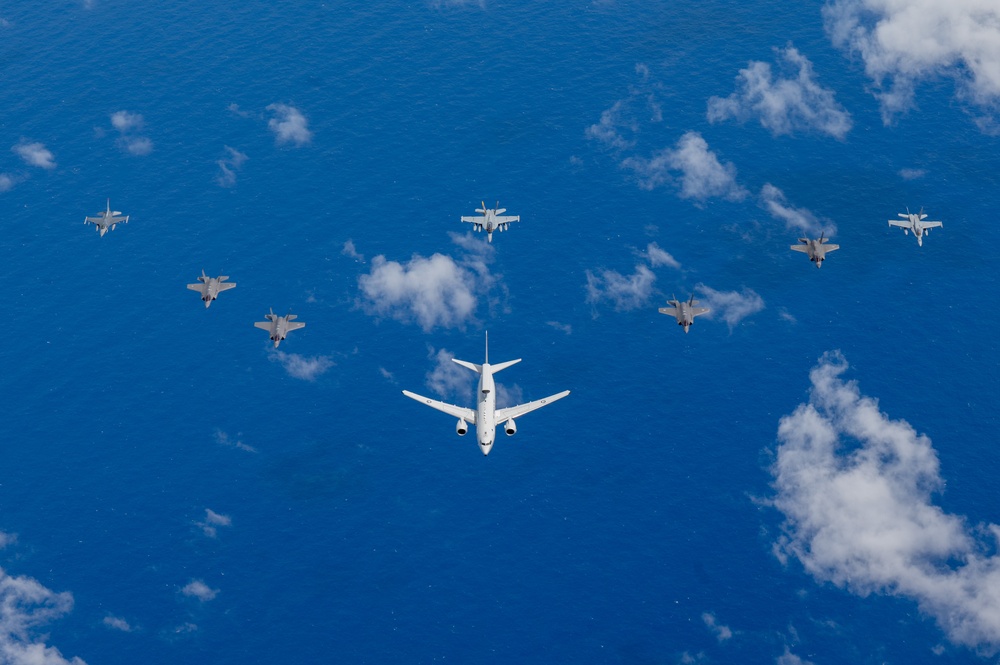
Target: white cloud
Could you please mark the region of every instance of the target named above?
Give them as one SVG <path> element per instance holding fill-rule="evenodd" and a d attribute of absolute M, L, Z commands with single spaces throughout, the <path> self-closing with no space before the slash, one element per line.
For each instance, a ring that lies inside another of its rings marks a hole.
<path fill-rule="evenodd" d="M 294 143 L 297 147 L 310 143 L 312 138 L 312 133 L 308 128 L 308 121 L 299 110 L 286 104 L 275 103 L 265 107 L 275 115 L 268 122 L 269 129 L 275 133 L 277 144 Z"/>
<path fill-rule="evenodd" d="M 14 187 L 16 183 L 16 181 L 14 177 L 8 174 L 0 174 L 0 192 L 4 192 L 8 191 Z"/>
<path fill-rule="evenodd" d="M 652 268 L 664 266 L 676 269 L 680 269 L 681 265 L 673 256 L 661 248 L 654 242 L 648 244 L 645 254 Z"/>
<path fill-rule="evenodd" d="M 115 144 L 123 151 L 135 156 L 145 156 L 153 151 L 153 143 L 148 137 L 136 135 L 144 129 L 144 120 L 142 115 L 123 110 L 111 114 L 110 118 L 113 128 L 117 130 L 120 135 Z"/>
<path fill-rule="evenodd" d="M 103 624 L 109 628 L 125 632 L 131 632 L 135 629 L 123 618 L 109 615 L 103 619 Z"/>
<path fill-rule="evenodd" d="M 390 261 L 380 254 L 372 260 L 370 272 L 359 277 L 358 282 L 362 295 L 359 305 L 370 315 L 387 316 L 405 323 L 414 321 L 428 332 L 435 327 L 462 328 L 474 318 L 480 296 L 488 295 L 500 277 L 490 274 L 489 267 L 494 255 L 492 246 L 467 234 L 463 236 L 452 234 L 452 240 L 467 251 L 459 261 L 438 252 L 427 258 L 416 254 L 406 263 Z"/>
<path fill-rule="evenodd" d="M 456 356 L 446 349 L 435 350 L 431 349 L 431 356 L 435 361 L 435 367 L 426 375 L 425 384 L 429 389 L 442 398 L 450 398 L 462 401 L 470 401 L 473 395 L 472 380 L 472 372 L 451 361 Z"/>
<path fill-rule="evenodd" d="M 222 526 L 227 527 L 231 526 L 231 519 L 228 515 L 220 514 L 206 508 L 205 512 L 206 516 L 203 522 L 195 522 L 203 531 L 205 535 L 211 538 L 216 538 L 218 533 L 216 528 Z"/>
<path fill-rule="evenodd" d="M 720 318 L 725 321 L 731 330 L 744 319 L 764 309 L 765 304 L 762 298 L 750 288 L 744 288 L 740 291 L 718 291 L 704 284 L 698 284 L 695 288 L 701 295 L 703 299 L 702 306 L 710 307 L 711 311 L 706 316 L 713 318 Z"/>
<path fill-rule="evenodd" d="M 714 614 L 706 612 L 702 614 L 702 619 L 706 626 L 716 637 L 719 642 L 723 642 L 731 638 L 733 634 L 730 628 L 717 622 Z"/>
<path fill-rule="evenodd" d="M 217 428 L 214 433 L 217 444 L 228 447 L 232 447 L 247 452 L 255 453 L 258 452 L 256 448 L 246 444 L 240 439 L 239 433 L 235 439 L 231 438 L 227 433 Z"/>
<path fill-rule="evenodd" d="M 904 168 L 899 171 L 899 175 L 905 180 L 913 180 L 923 178 L 927 173 L 927 171 L 923 169 Z"/>
<path fill-rule="evenodd" d="M 723 164 L 709 148 L 707 143 L 699 133 L 691 131 L 684 134 L 678 141 L 675 149 L 664 149 L 651 158 L 633 157 L 626 158 L 621 165 L 635 172 L 641 188 L 650 190 L 664 184 L 674 182 L 672 171 L 680 171 L 681 198 L 690 198 L 702 202 L 713 197 L 723 197 L 730 200 L 742 200 L 748 192 L 736 182 L 736 168 L 731 162 Z"/>
<path fill-rule="evenodd" d="M 305 356 L 294 353 L 286 353 L 279 350 L 269 349 L 269 359 L 273 362 L 279 362 L 290 376 L 307 381 L 314 381 L 336 364 L 327 356 Z"/>
<path fill-rule="evenodd" d="M 30 142 L 23 140 L 12 147 L 12 151 L 28 164 L 37 167 L 50 170 L 56 167 L 53 153 L 46 148 L 41 142 Z"/>
<path fill-rule="evenodd" d="M 634 70 L 639 77 L 638 85 L 630 85 L 628 97 L 617 101 L 602 113 L 599 122 L 588 127 L 585 131 L 586 138 L 597 141 L 610 150 L 618 152 L 632 148 L 635 144 L 635 138 L 640 128 L 640 119 L 657 124 L 663 120 L 662 107 L 657 97 L 660 84 L 650 83 L 651 72 L 648 66 L 643 63 L 637 63 Z M 623 133 L 627 133 L 633 138 L 627 138 Z"/>
<path fill-rule="evenodd" d="M 850 115 L 836 100 L 833 91 L 819 86 L 815 80 L 811 62 L 790 44 L 786 49 L 777 50 L 779 68 L 792 72 L 790 77 L 774 77 L 770 63 L 751 61 L 746 69 L 741 69 L 737 78 L 737 90 L 727 98 L 711 97 L 708 101 L 707 119 L 712 123 L 732 118 L 743 121 L 756 116 L 762 125 L 776 135 L 791 134 L 797 131 L 815 130 L 840 139 L 844 138 L 852 126 Z"/>
<path fill-rule="evenodd" d="M 804 660 L 798 656 L 790 652 L 789 648 L 786 645 L 784 654 L 783 654 L 776 659 L 776 665 L 814 665 L 813 661 Z"/>
<path fill-rule="evenodd" d="M 888 125 L 895 115 L 913 108 L 915 87 L 920 81 L 945 76 L 955 79 L 960 97 L 994 112 L 1000 107 L 1000 4 L 993 0 L 830 0 L 823 9 L 826 28 L 835 46 L 861 55 L 867 75 L 872 79 L 882 110 L 883 121 Z"/>
<path fill-rule="evenodd" d="M 38 629 L 70 612 L 73 607 L 73 597 L 69 592 L 55 593 L 28 576 L 12 577 L 0 569 L 0 661 L 6 665 L 86 665 L 84 661 L 77 657 L 67 660 L 58 649 L 45 644 L 46 636 L 34 637 Z"/>
<path fill-rule="evenodd" d="M 815 215 L 805 208 L 797 208 L 789 204 L 782 190 L 766 182 L 761 191 L 760 200 L 761 206 L 775 218 L 784 222 L 787 228 L 818 236 L 821 232 L 825 232 L 827 237 L 834 235 L 837 229 L 835 224 L 828 220 L 819 220 Z"/>
<path fill-rule="evenodd" d="M 585 136 L 589 139 L 596 140 L 608 147 L 615 150 L 624 150 L 630 148 L 634 145 L 634 141 L 626 138 L 620 133 L 620 129 L 624 126 L 635 132 L 637 128 L 634 122 L 624 120 L 622 116 L 626 101 L 618 100 L 609 108 L 602 112 L 600 121 L 585 130 Z"/>
<path fill-rule="evenodd" d="M 811 389 L 809 400 L 779 422 L 776 460 L 772 467 L 774 496 L 771 504 L 784 514 L 783 534 L 774 547 L 780 560 L 798 559 L 811 576 L 863 596 L 880 593 L 913 599 L 923 613 L 935 618 L 951 642 L 973 648 L 988 656 L 1000 651 L 1000 554 L 996 553 L 1000 527 L 994 524 L 970 526 L 966 517 L 947 513 L 932 502 L 934 494 L 944 489 L 937 456 L 928 437 L 917 433 L 905 420 L 893 420 L 879 409 L 877 400 L 862 395 L 856 382 L 841 379 L 848 366 L 842 354 L 826 353 L 810 373 Z"/>
<path fill-rule="evenodd" d="M 235 186 L 237 179 L 237 172 L 247 160 L 248 156 L 236 149 L 229 146 L 223 146 L 227 154 L 215 163 L 219 166 L 220 172 L 216 179 L 216 183 L 223 187 L 229 188 Z"/>
<path fill-rule="evenodd" d="M 363 262 L 365 257 L 357 251 L 352 239 L 348 239 L 343 245 L 342 254 L 355 260 Z"/>
<path fill-rule="evenodd" d="M 214 599 L 220 591 L 217 589 L 212 589 L 201 580 L 193 580 L 180 590 L 185 596 L 192 597 L 204 602 Z"/>
<path fill-rule="evenodd" d="M 572 324 L 565 324 L 555 321 L 549 321 L 545 324 L 556 329 L 568 335 L 572 334 Z"/>
<path fill-rule="evenodd" d="M 651 296 L 656 277 L 654 273 L 644 264 L 637 264 L 634 274 L 626 276 L 616 271 L 605 269 L 597 273 L 587 270 L 586 276 L 587 281 L 586 288 L 587 295 L 586 302 L 594 306 L 606 301 L 612 303 L 616 311 L 625 311 L 640 308 L 647 304 Z"/>
<path fill-rule="evenodd" d="M 497 408 L 505 408 L 518 405 L 524 402 L 523 390 L 518 384 L 514 384 L 510 387 L 498 382 L 495 384 L 497 393 L 496 398 L 496 404 Z"/>

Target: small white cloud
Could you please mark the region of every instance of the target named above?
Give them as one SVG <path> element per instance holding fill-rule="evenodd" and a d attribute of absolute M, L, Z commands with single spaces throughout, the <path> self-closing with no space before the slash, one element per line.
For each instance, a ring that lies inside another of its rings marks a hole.
<path fill-rule="evenodd" d="M 218 534 L 217 527 L 223 526 L 227 527 L 231 526 L 231 519 L 228 515 L 220 514 L 206 508 L 206 515 L 204 521 L 194 523 L 202 529 L 206 536 L 212 538 L 216 538 Z"/>
<path fill-rule="evenodd" d="M 835 46 L 861 56 L 882 108 L 883 121 L 889 125 L 895 116 L 914 107 L 915 88 L 919 82 L 942 77 L 954 78 L 958 87 L 958 96 L 995 114 L 1000 106 L 1000 5 L 994 0 L 964 0 L 955 2 L 933 0 L 829 0 L 823 8 L 826 28 Z"/>
<path fill-rule="evenodd" d="M 72 595 L 68 592 L 56 593 L 45 587 L 36 580 L 25 576 L 13 577 L 0 570 L 0 661 L 14 665 L 87 665 L 84 661 L 77 657 L 67 660 L 57 648 L 46 645 L 47 635 L 39 634 L 39 628 L 71 612 L 74 603 Z"/>
<path fill-rule="evenodd" d="M 568 335 L 572 334 L 572 324 L 565 324 L 555 321 L 549 321 L 545 324 L 556 329 Z"/>
<path fill-rule="evenodd" d="M 212 589 L 201 580 L 193 580 L 180 590 L 184 595 L 189 597 L 193 597 L 203 602 L 209 601 L 215 598 L 220 591 L 217 589 Z"/>
<path fill-rule="evenodd" d="M 137 135 L 144 127 L 144 120 L 142 115 L 124 110 L 111 113 L 110 117 L 113 128 L 119 132 L 119 137 L 116 141 L 116 145 L 123 151 L 134 156 L 144 156 L 150 154 L 153 149 L 153 143 L 148 137 Z"/>
<path fill-rule="evenodd" d="M 672 171 L 680 171 L 680 196 L 701 202 L 714 197 L 722 197 L 733 201 L 742 200 L 748 193 L 737 183 L 735 166 L 731 163 L 722 164 L 700 134 L 692 131 L 684 134 L 678 141 L 674 149 L 664 149 L 650 158 L 630 157 L 623 160 L 622 167 L 635 171 L 641 188 L 650 189 L 675 181 Z"/>
<path fill-rule="evenodd" d="M 17 534 L 2 532 L 0 532 L 0 549 L 2 549 L 17 543 L 18 538 Z"/>
<path fill-rule="evenodd" d="M 248 452 L 254 453 L 258 452 L 255 448 L 244 443 L 239 437 L 239 434 L 235 439 L 230 437 L 226 432 L 216 429 L 214 434 L 217 443 L 227 447 L 231 447 Z"/>
<path fill-rule="evenodd" d="M 364 262 L 365 257 L 357 251 L 352 239 L 348 239 L 343 245 L 342 254 L 357 261 Z"/>
<path fill-rule="evenodd" d="M 41 142 L 30 142 L 23 140 L 12 147 L 12 151 L 28 164 L 37 167 L 50 170 L 56 168 L 53 153 L 46 148 Z"/>
<path fill-rule="evenodd" d="M 783 534 L 773 548 L 781 562 L 794 558 L 819 582 L 829 582 L 863 597 L 875 593 L 914 599 L 923 614 L 933 617 L 951 642 L 990 656 L 1000 651 L 1000 554 L 995 553 L 1000 539 L 1000 525 L 971 525 L 966 517 L 946 512 L 933 502 L 933 495 L 944 490 L 939 461 L 929 437 L 917 433 L 906 420 L 893 420 L 879 409 L 878 400 L 862 395 L 856 382 L 842 379 L 849 366 L 840 352 L 826 353 L 810 373 L 810 399 L 779 421 L 777 453 L 772 467 L 774 496 L 771 504 L 784 515 Z"/>
<path fill-rule="evenodd" d="M 706 316 L 713 318 L 720 318 L 727 323 L 730 331 L 744 319 L 764 309 L 765 304 L 762 298 L 750 288 L 744 288 L 740 291 L 718 291 L 704 284 L 698 284 L 695 288 L 701 295 L 704 300 L 701 304 L 712 309 Z"/>
<path fill-rule="evenodd" d="M 762 207 L 766 210 L 775 218 L 785 223 L 786 228 L 814 235 L 825 232 L 827 237 L 834 235 L 837 229 L 835 224 L 828 220 L 821 221 L 807 209 L 794 207 L 789 204 L 782 190 L 766 182 L 761 191 L 760 202 Z"/>
<path fill-rule="evenodd" d="M 472 400 L 473 393 L 473 374 L 468 370 L 451 361 L 456 356 L 444 348 L 436 351 L 431 348 L 431 356 L 435 362 L 434 368 L 426 375 L 425 384 L 432 392 L 444 399 L 454 399 L 467 402 Z"/>
<path fill-rule="evenodd" d="M 927 175 L 927 171 L 923 169 L 906 168 L 899 170 L 899 176 L 905 180 L 913 180 L 922 178 Z"/>
<path fill-rule="evenodd" d="M 133 628 L 124 618 L 108 615 L 103 620 L 103 624 L 109 628 L 125 632 L 132 632 Z"/>
<path fill-rule="evenodd" d="M 124 137 L 119 139 L 119 143 L 124 149 L 128 153 L 135 156 L 144 156 L 150 154 L 153 149 L 153 143 L 148 137 Z"/>
<path fill-rule="evenodd" d="M 497 393 L 496 398 L 496 404 L 497 408 L 506 408 L 522 404 L 524 401 L 523 391 L 519 385 L 515 384 L 509 387 L 504 384 L 498 382 L 495 384 Z"/>
<path fill-rule="evenodd" d="M 308 128 L 308 122 L 304 115 L 296 108 L 285 104 L 275 103 L 265 107 L 275 116 L 268 120 L 268 127 L 276 135 L 276 143 L 281 144 L 292 143 L 297 146 L 302 146 L 311 142 L 312 133 Z"/>
<path fill-rule="evenodd" d="M 16 181 L 14 177 L 8 174 L 0 174 L 0 192 L 5 192 L 11 189 L 16 185 Z"/>
<path fill-rule="evenodd" d="M 783 654 L 776 659 L 776 665 L 815 665 L 812 661 L 804 660 L 798 656 L 790 652 L 789 648 L 786 645 L 784 654 Z"/>
<path fill-rule="evenodd" d="M 727 98 L 711 97 L 708 101 L 707 119 L 712 123 L 734 118 L 742 122 L 752 117 L 758 118 L 761 125 L 776 135 L 792 134 L 798 131 L 816 130 L 842 140 L 853 126 L 850 115 L 836 100 L 833 91 L 819 86 L 815 79 L 811 62 L 790 44 L 786 49 L 776 50 L 779 68 L 790 71 L 791 77 L 774 77 L 770 63 L 753 61 L 737 75 L 737 90 Z"/>
<path fill-rule="evenodd" d="M 619 100 L 610 108 L 603 111 L 599 122 L 588 127 L 585 131 L 585 136 L 589 139 L 598 141 L 608 148 L 615 150 L 624 150 L 630 148 L 634 145 L 634 141 L 625 138 L 619 131 L 624 125 L 634 132 L 637 128 L 634 123 L 627 122 L 622 119 L 624 102 Z"/>
<path fill-rule="evenodd" d="M 656 279 L 655 275 L 646 265 L 638 264 L 633 274 L 626 276 L 614 270 L 602 270 L 598 272 L 586 271 L 586 288 L 587 296 L 585 301 L 595 307 L 602 302 L 612 303 L 616 311 L 624 311 L 636 309 L 644 306 L 649 302 Z"/>
<path fill-rule="evenodd" d="M 717 622 L 714 614 L 706 612 L 702 614 L 702 619 L 706 626 L 716 637 L 719 642 L 723 642 L 731 638 L 733 634 L 730 628 Z"/>
<path fill-rule="evenodd" d="M 357 278 L 362 297 L 358 304 L 370 315 L 390 317 L 405 323 L 415 321 L 426 333 L 435 327 L 462 328 L 474 318 L 480 296 L 487 296 L 500 278 L 490 273 L 489 266 L 493 259 L 493 248 L 484 241 L 477 240 L 469 234 L 464 236 L 454 234 L 451 239 L 467 251 L 460 260 L 438 253 L 426 258 L 416 254 L 406 263 L 391 261 L 380 255 L 372 259 L 370 272 Z"/>
<path fill-rule="evenodd" d="M 394 374 L 385 368 L 380 366 L 378 369 L 380 375 L 387 380 L 393 383 L 397 383 Z"/>
<path fill-rule="evenodd" d="M 648 244 L 645 254 L 649 262 L 651 267 L 655 268 L 664 266 L 676 269 L 680 269 L 681 265 L 673 256 L 661 248 L 654 242 Z"/>
<path fill-rule="evenodd" d="M 783 308 L 779 309 L 779 317 L 783 320 L 789 323 L 794 324 L 798 323 L 796 317 Z"/>
<path fill-rule="evenodd" d="M 143 115 L 131 113 L 125 110 L 121 110 L 111 114 L 110 118 L 113 127 L 121 133 L 128 133 L 134 131 L 141 131 L 144 124 Z"/>
<path fill-rule="evenodd" d="M 290 376 L 307 381 L 314 381 L 336 364 L 327 356 L 313 356 L 309 357 L 294 353 L 286 353 L 279 350 L 269 349 L 269 359 L 274 362 L 279 362 Z"/>
<path fill-rule="evenodd" d="M 247 155 L 234 148 L 228 146 L 224 146 L 225 152 L 225 156 L 216 162 L 221 172 L 216 176 L 216 183 L 223 187 L 230 188 L 236 185 L 237 177 L 237 173 L 248 159 Z"/>

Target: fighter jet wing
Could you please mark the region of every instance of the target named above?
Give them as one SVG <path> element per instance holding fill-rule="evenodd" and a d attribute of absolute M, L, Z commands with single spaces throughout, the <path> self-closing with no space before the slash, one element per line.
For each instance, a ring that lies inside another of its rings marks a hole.
<path fill-rule="evenodd" d="M 500 224 L 505 223 L 518 222 L 520 221 L 519 216 L 498 216 L 494 218 L 496 222 Z"/>
<path fill-rule="evenodd" d="M 677 309 L 673 307 L 658 308 L 659 313 L 672 316 L 677 316 Z"/>
<path fill-rule="evenodd" d="M 692 316 L 692 317 L 708 313 L 711 310 L 708 308 L 695 307 L 689 310 Z"/>
<path fill-rule="evenodd" d="M 825 249 L 827 253 L 834 251 L 840 248 L 840 245 L 836 244 L 824 244 L 823 246 Z"/>
<path fill-rule="evenodd" d="M 509 419 L 517 418 L 567 396 L 571 392 L 567 390 L 548 397 L 517 406 L 495 410 L 495 417 L 496 425 Z"/>
<path fill-rule="evenodd" d="M 461 219 L 462 222 L 475 223 L 485 223 L 485 216 L 462 216 Z"/>
<path fill-rule="evenodd" d="M 907 220 L 888 220 L 889 225 L 908 229 L 912 228 L 912 223 Z"/>
<path fill-rule="evenodd" d="M 791 245 L 790 248 L 791 250 L 806 253 L 808 253 L 808 245 L 800 244 L 798 245 Z"/>
<path fill-rule="evenodd" d="M 924 229 L 942 227 L 943 223 L 939 221 L 932 221 L 930 222 L 920 222 L 921 227 Z"/>
<path fill-rule="evenodd" d="M 100 225 L 104 220 L 103 216 L 99 217 L 91 217 L 87 216 L 89 217 L 85 217 L 85 223 L 91 223 L 96 225 Z"/>
<path fill-rule="evenodd" d="M 218 291 L 220 292 L 236 287 L 237 283 L 223 282 L 218 283 Z"/>
<path fill-rule="evenodd" d="M 421 396 L 406 390 L 402 390 L 403 394 L 408 397 L 424 404 L 432 408 L 472 423 L 476 422 L 476 414 L 472 409 L 461 407 Z"/>
<path fill-rule="evenodd" d="M 286 322 L 286 329 L 288 332 L 299 329 L 303 328 L 306 324 L 303 322 Z"/>
<path fill-rule="evenodd" d="M 188 289 L 200 292 L 203 292 L 203 289 L 205 285 L 202 283 L 198 283 L 196 284 L 188 284 L 187 287 Z"/>
<path fill-rule="evenodd" d="M 267 331 L 270 333 L 272 329 L 272 322 L 268 321 L 261 322 L 254 322 L 254 326 Z"/>

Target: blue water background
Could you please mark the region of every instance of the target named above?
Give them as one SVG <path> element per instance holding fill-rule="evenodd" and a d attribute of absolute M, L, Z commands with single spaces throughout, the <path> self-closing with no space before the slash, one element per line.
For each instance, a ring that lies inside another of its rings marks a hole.
<path fill-rule="evenodd" d="M 715 662 L 772 663 L 786 648 L 815 662 L 925 662 L 944 637 L 908 600 L 850 596 L 777 561 L 771 552 L 782 518 L 756 500 L 770 495 L 768 470 L 778 421 L 806 398 L 809 369 L 826 350 L 842 349 L 865 393 L 933 439 L 948 487 L 938 503 L 973 523 L 995 521 L 996 283 L 998 139 L 978 132 L 947 79 L 920 87 L 920 108 L 886 129 L 860 64 L 833 48 L 823 31 L 819 2 L 575 3 L 504 2 L 441 8 L 422 3 L 132 3 L 97 0 L 89 10 L 74 2 L 4 6 L 2 141 L 43 141 L 59 162 L 52 172 L 28 168 L 9 152 L 0 167 L 23 180 L 1 196 L 5 221 L 0 269 L 6 318 L 0 459 L 0 527 L 20 540 L 2 553 L 3 567 L 74 595 L 74 611 L 45 629 L 62 653 L 96 663 L 516 662 L 674 663 L 687 651 Z M 750 200 L 694 206 L 668 187 L 646 192 L 584 130 L 641 81 L 635 64 L 646 63 L 663 105 L 664 122 L 642 125 L 635 152 L 648 155 L 697 130 L 751 191 L 772 182 L 796 204 L 836 221 L 841 249 L 820 272 L 786 250 L 795 237 Z M 494 241 L 503 288 L 464 330 L 433 329 L 373 318 L 357 307 L 357 279 L 369 266 L 340 253 L 349 238 L 366 258 L 463 253 L 447 236 L 481 199 L 499 200 L 524 222 Z M 834 89 L 856 124 L 843 142 L 814 135 L 775 137 L 754 123 L 706 123 L 706 98 L 731 93 L 738 70 L 790 41 L 812 60 L 821 84 Z M 430 346 L 479 362 L 486 327 L 494 360 L 525 358 L 501 376 L 533 399 L 570 387 L 571 397 L 526 419 L 484 459 L 471 440 L 455 438 L 449 418 L 404 400 L 401 387 L 424 392 Z M 697 284 L 758 291 L 768 308 L 730 331 L 722 322 L 700 322 L 687 337 L 651 307 L 622 313 L 584 303 L 585 270 L 605 267 L 629 273 L 651 240 L 673 254 L 685 267 L 657 269 L 660 295 L 685 294 Z M 309 326 L 282 345 L 290 353 L 329 355 L 338 364 L 312 384 L 287 376 L 252 323 L 272 307 L 296 311 Z M 315 136 L 308 147 L 275 146 L 264 107 L 277 101 L 302 109 Z M 108 115 L 122 109 L 142 114 L 155 150 L 143 158 L 121 153 Z M 922 247 L 885 227 L 885 219 L 909 204 L 946 220 Z M 239 283 L 207 312 L 183 286 L 203 269 Z M 109 198 L 133 220 L 102 239 L 81 223 Z M 232 189 L 214 183 L 227 145 L 249 155 Z M 209 540 L 196 525 L 209 507 L 234 523 Z M 221 591 L 206 604 L 180 594 L 193 578 Z M 720 645 L 700 617 L 706 611 L 738 634 Z M 979 662 L 970 651 L 949 646 L 935 662 Z M 123 617 L 138 630 L 127 635 L 101 625 L 107 615 Z M 258 452 L 218 444 L 219 431 Z M 927 177 L 905 182 L 902 168 L 927 169 Z"/>

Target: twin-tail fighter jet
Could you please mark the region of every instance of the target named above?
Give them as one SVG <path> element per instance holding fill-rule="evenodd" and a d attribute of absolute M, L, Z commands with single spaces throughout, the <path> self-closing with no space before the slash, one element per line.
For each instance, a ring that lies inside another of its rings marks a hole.
<path fill-rule="evenodd" d="M 495 441 L 496 427 L 502 423 L 503 429 L 508 436 L 514 435 L 517 430 L 514 419 L 561 399 L 569 394 L 569 389 L 543 399 L 512 407 L 496 409 L 496 387 L 493 375 L 498 372 L 519 362 L 521 358 L 492 365 L 488 362 L 488 335 L 487 333 L 485 362 L 481 365 L 452 358 L 455 363 L 479 374 L 476 410 L 449 404 L 421 396 L 406 390 L 401 391 L 408 397 L 457 418 L 456 433 L 460 436 L 466 435 L 470 422 L 476 426 L 478 444 L 484 456 L 489 454 Z"/>
<path fill-rule="evenodd" d="M 917 240 L 918 246 L 922 246 L 923 235 L 929 235 L 929 229 L 943 226 L 942 221 L 924 221 L 928 215 L 924 213 L 922 207 L 918 214 L 910 214 L 908 208 L 906 213 L 897 213 L 902 220 L 888 220 L 889 226 L 894 226 L 904 228 L 904 234 L 908 234 L 912 230 Z"/>
<path fill-rule="evenodd" d="M 659 308 L 659 313 L 667 315 L 671 315 L 676 318 L 678 325 L 683 326 L 685 333 L 688 333 L 690 327 L 694 322 L 696 316 L 708 313 L 711 309 L 702 307 L 696 307 L 699 303 L 692 295 L 688 302 L 677 301 L 676 296 L 667 302 L 672 307 Z"/>
<path fill-rule="evenodd" d="M 89 216 L 85 217 L 85 224 L 90 223 L 95 224 L 100 235 L 102 238 L 109 229 L 113 230 L 118 223 L 127 223 L 129 219 L 128 215 L 122 216 L 121 211 L 112 211 L 110 207 L 110 199 L 108 199 L 106 211 L 97 214 L 98 216 L 91 217 Z"/>
<path fill-rule="evenodd" d="M 818 239 L 799 238 L 800 245 L 791 245 L 790 249 L 808 254 L 810 261 L 814 262 L 817 268 L 821 268 L 822 264 L 826 257 L 827 253 L 837 250 L 841 247 L 836 244 L 829 244 L 829 239 L 825 239 L 825 231 Z"/>
<path fill-rule="evenodd" d="M 478 217 L 472 216 L 462 216 L 460 221 L 474 224 L 474 230 L 479 231 L 486 230 L 488 241 L 492 243 L 492 235 L 495 230 L 501 231 L 508 230 L 510 223 L 520 221 L 520 216 L 503 216 L 502 213 L 506 212 L 506 208 L 500 208 L 498 201 L 494 209 L 487 209 L 484 201 L 481 202 L 482 208 L 475 210 L 482 215 Z"/>
<path fill-rule="evenodd" d="M 227 283 L 229 276 L 222 275 L 215 278 L 208 277 L 203 270 L 201 276 L 197 278 L 200 283 L 192 284 L 188 284 L 186 288 L 199 292 L 206 308 L 208 308 L 221 292 L 235 287 L 237 283 Z"/>
<path fill-rule="evenodd" d="M 269 314 L 265 315 L 267 321 L 255 322 L 254 326 L 268 331 L 270 338 L 274 343 L 274 348 L 278 348 L 280 342 L 284 340 L 291 331 L 305 327 L 306 324 L 301 322 L 293 322 L 298 316 L 290 314 L 286 316 L 279 316 L 275 315 L 272 308 Z"/>

